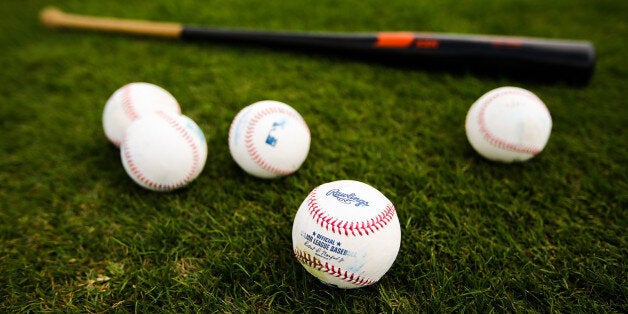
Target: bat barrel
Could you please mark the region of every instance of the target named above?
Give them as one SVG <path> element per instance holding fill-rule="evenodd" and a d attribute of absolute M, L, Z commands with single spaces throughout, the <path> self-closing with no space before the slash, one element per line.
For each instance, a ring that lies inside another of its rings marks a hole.
<path fill-rule="evenodd" d="M 587 41 L 556 40 L 519 37 L 509 37 L 478 35 L 457 35 L 437 33 L 417 33 L 407 32 L 377 33 L 303 33 L 210 28 L 184 26 L 180 37 L 187 40 L 223 42 L 233 44 L 256 44 L 275 48 L 279 47 L 302 50 L 308 52 L 334 53 L 353 58 L 360 58 L 398 66 L 450 70 L 472 70 L 476 72 L 518 74 L 522 77 L 552 80 L 559 79 L 582 83 L 587 83 L 594 71 L 596 60 L 594 45 Z"/>

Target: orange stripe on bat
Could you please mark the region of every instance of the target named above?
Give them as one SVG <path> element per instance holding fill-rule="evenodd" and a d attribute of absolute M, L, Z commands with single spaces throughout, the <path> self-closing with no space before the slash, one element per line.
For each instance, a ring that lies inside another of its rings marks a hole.
<path fill-rule="evenodd" d="M 376 47 L 391 48 L 401 48 L 410 47 L 415 39 L 415 35 L 410 32 L 382 32 L 377 34 L 377 40 L 375 44 Z"/>
<path fill-rule="evenodd" d="M 418 39 L 415 44 L 415 45 L 417 48 L 428 49 L 436 49 L 438 48 L 440 44 L 438 40 L 432 39 Z"/>

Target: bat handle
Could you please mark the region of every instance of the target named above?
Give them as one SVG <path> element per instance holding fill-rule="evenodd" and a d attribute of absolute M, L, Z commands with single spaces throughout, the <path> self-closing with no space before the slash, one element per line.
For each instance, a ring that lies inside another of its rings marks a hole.
<path fill-rule="evenodd" d="M 150 22 L 146 21 L 89 16 L 66 13 L 54 7 L 49 7 L 42 10 L 40 14 L 40 19 L 42 24 L 50 28 L 64 28 L 83 29 L 100 31 L 132 34 L 137 35 L 176 38 L 180 37 L 183 27 L 181 24 L 164 22 Z"/>

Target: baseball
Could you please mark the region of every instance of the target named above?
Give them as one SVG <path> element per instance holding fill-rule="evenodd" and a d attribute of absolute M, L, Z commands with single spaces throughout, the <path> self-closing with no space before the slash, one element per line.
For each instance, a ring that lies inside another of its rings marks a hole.
<path fill-rule="evenodd" d="M 309 151 L 311 138 L 309 129 L 306 123 L 299 113 L 289 105 L 277 101 L 265 100 L 250 105 L 241 110 L 235 117 L 230 127 L 228 140 L 231 155 L 237 164 L 248 174 L 261 178 L 270 179 L 288 175 L 297 171 L 305 160 Z"/>
<path fill-rule="evenodd" d="M 201 172 L 205 164 L 207 156 L 207 144 L 203 133 L 196 123 L 186 116 L 163 111 L 158 111 L 152 114 L 145 115 L 132 123 L 128 128 L 124 139 L 120 147 L 123 166 L 127 173 L 136 183 L 145 188 L 156 191 L 169 191 L 183 187 L 195 179 Z"/>
<path fill-rule="evenodd" d="M 470 108 L 466 117 L 465 129 L 468 140 L 474 149 L 481 155 L 490 160 L 508 163 L 528 160 L 541 152 L 547 143 L 551 132 L 552 120 L 549 111 L 543 102 L 533 93 L 525 89 L 514 87 L 502 87 L 490 91 L 479 98 Z"/>
<path fill-rule="evenodd" d="M 341 180 L 320 185 L 312 191 L 303 202 L 297 212 L 293 223 L 292 236 L 294 255 L 309 273 L 328 285 L 346 289 L 364 287 L 375 283 L 389 270 L 396 258 L 400 247 L 401 235 L 399 220 L 393 205 L 380 191 L 364 183 L 350 180 Z"/>
<path fill-rule="evenodd" d="M 126 85 L 120 88 L 113 93 L 107 101 L 104 108 L 102 119 L 104 132 L 109 141 L 119 147 L 124 136 L 124 133 L 131 123 L 147 113 L 153 112 L 156 110 L 171 111 L 180 114 L 181 110 L 177 100 L 166 90 L 156 85 L 142 82 L 134 82 Z"/>

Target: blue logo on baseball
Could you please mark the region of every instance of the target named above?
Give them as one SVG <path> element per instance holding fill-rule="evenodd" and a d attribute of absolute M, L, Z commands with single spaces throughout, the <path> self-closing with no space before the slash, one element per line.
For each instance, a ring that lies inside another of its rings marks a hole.
<path fill-rule="evenodd" d="M 282 120 L 273 123 L 272 127 L 269 132 L 267 138 L 265 142 L 269 145 L 275 147 L 277 144 L 277 139 L 274 135 L 273 137 L 273 132 L 280 128 L 284 128 L 286 123 L 286 119 L 282 119 Z"/>
<path fill-rule="evenodd" d="M 355 193 L 344 193 L 342 192 L 338 189 L 332 189 L 326 193 L 326 196 L 332 196 L 342 203 L 347 204 L 353 204 L 357 207 L 362 206 L 369 206 L 368 202 L 364 200 L 359 198 Z"/>

